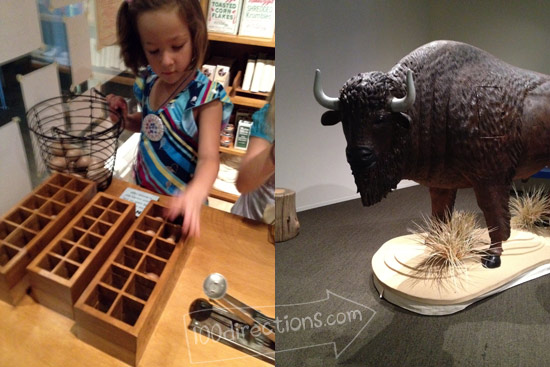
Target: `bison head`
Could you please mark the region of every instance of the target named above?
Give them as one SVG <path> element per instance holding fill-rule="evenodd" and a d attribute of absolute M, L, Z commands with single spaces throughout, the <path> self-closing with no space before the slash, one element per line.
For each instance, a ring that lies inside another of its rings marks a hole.
<path fill-rule="evenodd" d="M 319 104 L 331 110 L 324 113 L 321 120 L 323 125 L 333 125 L 341 121 L 347 143 L 346 156 L 351 168 L 363 205 L 367 206 L 377 203 L 396 187 L 403 174 L 405 156 L 410 144 L 409 128 L 411 119 L 405 112 L 413 105 L 415 98 L 415 90 L 412 73 L 409 69 L 407 75 L 406 88 L 401 81 L 385 73 L 377 72 L 362 73 L 348 80 L 340 92 L 340 98 L 333 98 L 326 96 L 322 89 L 320 79 L 320 71 L 317 69 L 314 84 L 314 95 Z"/>

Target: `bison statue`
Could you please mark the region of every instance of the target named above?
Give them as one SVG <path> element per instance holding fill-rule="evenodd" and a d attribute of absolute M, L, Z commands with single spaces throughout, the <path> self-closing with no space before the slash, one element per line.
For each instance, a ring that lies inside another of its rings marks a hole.
<path fill-rule="evenodd" d="M 482 50 L 467 44 L 451 41 L 435 41 L 418 48 L 403 58 L 388 72 L 369 72 L 359 74 L 349 79 L 341 89 L 339 98 L 328 97 L 322 90 L 319 69 L 315 75 L 314 94 L 318 103 L 329 110 L 321 116 L 322 125 L 333 125 L 341 121 L 347 144 L 346 153 L 363 205 L 368 206 L 377 203 L 396 187 L 400 179 L 410 179 L 428 187 L 431 199 L 433 216 L 444 221 L 453 210 L 457 189 L 473 187 L 478 203 L 490 231 L 491 245 L 482 261 L 484 267 L 495 268 L 501 265 L 502 243 L 510 237 L 509 196 L 513 180 L 527 178 L 541 169 L 550 161 L 550 76 L 512 66 Z"/>

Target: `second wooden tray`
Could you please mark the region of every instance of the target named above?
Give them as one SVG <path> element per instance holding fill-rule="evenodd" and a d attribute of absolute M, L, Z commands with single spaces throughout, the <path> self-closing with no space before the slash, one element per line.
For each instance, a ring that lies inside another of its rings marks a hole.
<path fill-rule="evenodd" d="M 137 365 L 148 341 L 167 301 L 176 283 L 190 251 L 190 241 L 181 241 L 181 226 L 162 219 L 164 207 L 155 202 L 150 202 L 136 222 L 124 237 L 92 281 L 75 304 L 75 317 L 78 338 L 132 365 Z"/>
<path fill-rule="evenodd" d="M 73 318 L 73 305 L 106 259 L 134 221 L 135 215 L 135 204 L 125 200 L 103 193 L 99 193 L 90 202 L 50 243 L 31 263 L 27 269 L 29 274 L 33 297 L 40 303 L 68 317 Z"/>

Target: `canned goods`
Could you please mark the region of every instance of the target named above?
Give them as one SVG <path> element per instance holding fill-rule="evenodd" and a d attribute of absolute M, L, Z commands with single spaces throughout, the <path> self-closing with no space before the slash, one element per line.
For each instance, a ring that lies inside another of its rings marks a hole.
<path fill-rule="evenodd" d="M 223 132 L 226 133 L 233 135 L 232 134 L 234 133 L 235 127 L 233 124 L 229 124 L 224 128 Z"/>
<path fill-rule="evenodd" d="M 230 147 L 233 142 L 233 135 L 229 133 L 223 132 L 222 132 L 220 136 L 220 145 L 224 147 Z"/>

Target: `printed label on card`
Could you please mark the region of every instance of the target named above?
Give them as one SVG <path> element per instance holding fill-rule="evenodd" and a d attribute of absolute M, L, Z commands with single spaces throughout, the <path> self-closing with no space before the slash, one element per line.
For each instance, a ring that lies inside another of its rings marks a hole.
<path fill-rule="evenodd" d="M 135 207 L 136 217 L 137 217 L 141 214 L 147 205 L 151 201 L 158 201 L 159 196 L 134 189 L 128 188 L 121 194 L 120 198 L 133 202 L 137 206 Z"/>

